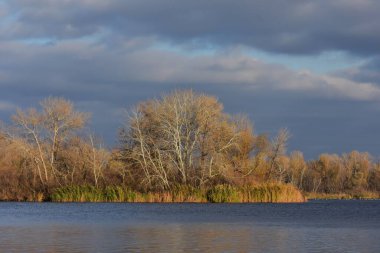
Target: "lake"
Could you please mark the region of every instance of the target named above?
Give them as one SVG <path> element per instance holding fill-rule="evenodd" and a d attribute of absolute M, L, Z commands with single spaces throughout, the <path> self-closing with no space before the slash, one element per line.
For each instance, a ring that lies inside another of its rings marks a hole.
<path fill-rule="evenodd" d="M 333 201 L 311 201 L 299 204 L 147 204 L 125 203 L 20 203 L 0 202 L 0 252 L 285 252 L 380 252 L 380 200 L 361 201 L 357 200 L 347 200 Z"/>

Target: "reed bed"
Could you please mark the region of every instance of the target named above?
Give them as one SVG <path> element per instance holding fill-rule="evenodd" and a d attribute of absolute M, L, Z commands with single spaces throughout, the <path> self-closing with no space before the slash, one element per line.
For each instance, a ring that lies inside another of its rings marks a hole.
<path fill-rule="evenodd" d="M 188 187 L 176 188 L 172 191 L 158 192 L 151 192 L 143 193 L 132 190 L 128 188 L 117 186 L 109 186 L 103 189 L 90 186 L 70 186 L 56 189 L 51 196 L 51 200 L 54 202 L 138 202 L 173 202 L 207 202 L 202 191 Z"/>
<path fill-rule="evenodd" d="M 307 193 L 305 195 L 307 199 L 312 200 L 341 200 L 360 199 L 364 199 L 362 200 L 369 199 L 378 199 L 380 198 L 380 194 L 376 192 L 362 191 L 358 192 L 348 193 Z"/>
<path fill-rule="evenodd" d="M 170 191 L 154 192 L 141 193 L 124 187 L 116 186 L 109 186 L 102 189 L 91 186 L 71 186 L 56 189 L 50 196 L 51 201 L 58 202 L 133 202 L 137 203 L 141 202 L 172 203 L 181 203 L 185 202 L 200 203 L 208 202 L 217 203 L 238 203 L 273 202 L 277 203 L 288 202 L 304 202 L 305 198 L 298 189 L 291 185 L 275 184 L 262 185 L 247 187 L 237 187 L 229 185 L 218 185 L 207 190 L 202 190 L 186 186 L 178 186 Z"/>
<path fill-rule="evenodd" d="M 25 202 L 42 202 L 46 200 L 46 195 L 42 192 L 36 192 L 24 191 L 16 192 L 18 191 L 12 192 L 0 191 L 0 201 L 6 201 Z"/>
<path fill-rule="evenodd" d="M 300 191 L 292 185 L 286 184 L 262 184 L 264 185 L 250 186 L 240 187 L 236 187 L 229 185 L 220 185 L 216 186 L 208 191 L 207 197 L 209 202 L 218 203 L 258 203 L 256 202 L 265 203 L 278 203 L 301 202 L 305 202 L 306 200 Z"/>

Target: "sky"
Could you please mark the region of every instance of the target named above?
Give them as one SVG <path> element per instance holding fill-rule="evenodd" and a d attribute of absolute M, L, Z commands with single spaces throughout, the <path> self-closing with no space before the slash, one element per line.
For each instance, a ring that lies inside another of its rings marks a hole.
<path fill-rule="evenodd" d="M 272 137 L 280 128 L 287 128 L 291 134 L 287 151 L 301 150 L 308 159 L 317 158 L 319 154 L 327 152 L 340 154 L 356 150 L 370 152 L 376 159 L 380 156 L 380 1 L 376 0 L 206 0 L 110 0 L 0 0 L 0 120 L 7 122 L 16 109 L 37 106 L 40 100 L 49 96 L 64 97 L 74 102 L 78 109 L 93 113 L 90 127 L 110 146 L 117 144 L 117 132 L 125 121 L 125 111 L 140 101 L 158 97 L 175 89 L 188 89 L 217 96 L 228 113 L 240 113 L 248 115 L 254 124 L 256 134 L 265 133 Z"/>

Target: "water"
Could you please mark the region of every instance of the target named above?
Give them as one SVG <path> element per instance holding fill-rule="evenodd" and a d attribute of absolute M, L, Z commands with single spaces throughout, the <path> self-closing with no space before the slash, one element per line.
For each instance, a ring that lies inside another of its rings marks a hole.
<path fill-rule="evenodd" d="M 0 252 L 285 252 L 380 252 L 380 201 L 312 201 L 301 204 L 142 204 L 122 203 L 118 204 L 102 203 L 14 203 L 0 202 Z"/>

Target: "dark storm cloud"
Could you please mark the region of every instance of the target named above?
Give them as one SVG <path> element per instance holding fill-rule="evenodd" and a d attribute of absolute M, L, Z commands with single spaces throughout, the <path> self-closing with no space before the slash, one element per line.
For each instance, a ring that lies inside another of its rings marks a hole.
<path fill-rule="evenodd" d="M 23 92 L 30 95 L 50 92 L 61 93 L 82 98 L 102 96 L 115 99 L 124 97 L 124 92 L 134 85 L 150 84 L 151 88 L 163 86 L 177 86 L 183 84 L 195 85 L 200 84 L 213 85 L 216 89 L 221 86 L 230 86 L 236 89 L 254 92 L 259 89 L 274 91 L 291 91 L 299 94 L 310 93 L 317 97 L 340 98 L 367 101 L 380 101 L 380 88 L 370 83 L 355 82 L 344 78 L 327 75 L 318 75 L 305 71 L 293 71 L 281 65 L 269 64 L 246 55 L 241 51 L 237 50 L 227 51 L 215 54 L 195 56 L 186 56 L 179 53 L 149 48 L 140 48 L 126 41 L 125 45 L 114 50 L 99 45 L 86 42 L 69 41 L 52 45 L 26 45 L 22 43 L 0 43 L 0 57 L 7 60 L 0 63 L 0 86 L 8 92 L 18 93 Z"/>
<path fill-rule="evenodd" d="M 209 44 L 215 47 L 240 44 L 273 52 L 293 54 L 311 54 L 331 50 L 344 50 L 354 54 L 367 54 L 380 53 L 380 17 L 379 12 L 380 2 L 376 0 L 317 0 L 275 0 L 271 1 L 229 0 L 187 1 L 175 0 L 141 0 L 129 1 L 71 0 L 62 1 L 40 0 L 13 0 L 7 2 L 15 20 L 12 27 L 3 28 L 2 37 L 13 38 L 47 37 L 56 39 L 74 38 L 108 32 L 114 33 L 128 37 L 141 36 L 156 36 L 167 41 L 185 45 L 202 46 Z"/>
<path fill-rule="evenodd" d="M 290 149 L 296 148 L 304 150 L 307 156 L 314 155 L 335 146 L 329 144 L 331 140 L 326 125 L 334 135 L 334 145 L 341 145 L 335 140 L 342 137 L 343 128 L 353 132 L 361 131 L 360 125 L 350 124 L 348 116 L 359 117 L 365 122 L 372 122 L 371 126 L 378 124 L 373 116 L 376 112 L 376 105 L 380 100 L 380 87 L 367 83 L 356 82 L 345 78 L 327 75 L 318 75 L 303 71 L 294 71 L 280 65 L 266 63 L 246 55 L 241 51 L 232 50 L 209 55 L 185 56 L 180 53 L 138 46 L 133 39 L 112 50 L 102 45 L 79 41 L 69 41 L 48 45 L 27 45 L 23 43 L 0 42 L 0 58 L 6 60 L 0 62 L 0 115 L 4 118 L 12 113 L 16 106 L 27 107 L 34 105 L 43 98 L 49 96 L 63 96 L 74 101 L 81 110 L 93 112 L 93 127 L 103 138 L 112 143 L 115 138 L 118 129 L 123 123 L 123 108 L 129 108 L 141 100 L 154 97 L 177 88 L 188 88 L 218 96 L 228 112 L 242 112 L 250 115 L 258 131 L 273 134 L 281 127 L 288 127 L 293 134 Z M 351 147 L 363 140 L 367 140 L 369 152 L 376 150 L 371 146 L 374 138 L 367 136 L 355 135 L 351 141 L 345 141 L 345 148 Z M 349 105 L 353 104 L 366 112 L 367 117 L 358 109 L 353 112 Z M 140 42 L 145 46 L 145 40 Z"/>
<path fill-rule="evenodd" d="M 242 112 L 248 114 L 254 122 L 258 132 L 267 132 L 272 135 L 281 127 L 288 127 L 292 134 L 290 149 L 302 149 L 309 158 L 323 152 L 346 152 L 353 149 L 367 150 L 377 155 L 380 151 L 376 143 L 380 123 L 378 119 L 380 95 L 378 72 L 380 63 L 379 56 L 380 35 L 378 31 L 380 3 L 373 1 L 338 0 L 334 1 L 228 1 L 224 0 L 196 1 L 152 1 L 54 0 L 0 0 L 0 120 L 8 119 L 17 106 L 26 107 L 37 105 L 39 100 L 48 96 L 62 96 L 74 101 L 79 109 L 93 112 L 93 128 L 110 143 L 114 140 L 118 129 L 123 123 L 123 108 L 129 108 L 141 100 L 154 97 L 177 88 L 181 89 L 188 88 L 218 96 L 228 112 Z M 246 51 L 247 47 L 292 54 L 312 54 L 330 50 L 345 50 L 351 53 L 372 58 L 356 68 L 352 67 L 333 74 L 316 74 L 306 70 L 297 71 L 278 64 L 271 64 L 256 58 Z M 193 48 L 203 49 L 194 54 L 187 50 Z M 176 48 L 170 48 L 170 43 L 176 44 Z"/>

